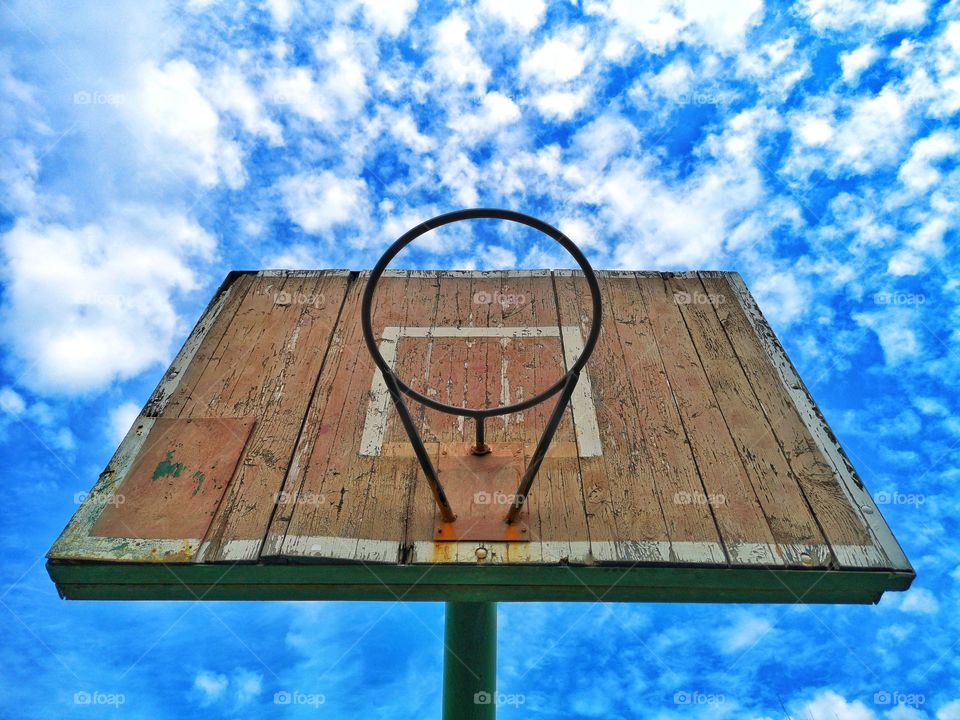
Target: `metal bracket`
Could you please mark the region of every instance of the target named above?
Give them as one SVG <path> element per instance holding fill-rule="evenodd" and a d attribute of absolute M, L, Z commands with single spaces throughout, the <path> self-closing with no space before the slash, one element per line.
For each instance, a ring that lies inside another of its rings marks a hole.
<path fill-rule="evenodd" d="M 601 330 L 602 310 L 600 288 L 595 274 L 586 257 L 573 241 L 554 227 L 534 217 L 513 211 L 491 208 L 477 208 L 457 211 L 438 216 L 413 228 L 399 238 L 388 248 L 372 270 L 362 297 L 361 322 L 366 346 L 380 372 L 432 492 L 440 513 L 439 530 L 466 540 L 469 534 L 460 528 L 486 523 L 486 512 L 483 521 L 472 511 L 456 526 L 457 518 L 403 397 L 404 393 L 426 407 L 457 416 L 472 417 L 475 421 L 475 444 L 463 455 L 478 463 L 498 456 L 485 441 L 485 418 L 519 412 L 538 404 L 559 393 L 559 398 L 516 489 L 510 497 L 509 509 L 500 522 L 510 525 L 517 524 L 533 483 L 547 452 L 584 367 L 595 347 Z M 444 404 L 413 389 L 402 381 L 380 353 L 373 330 L 371 315 L 376 287 L 387 266 L 401 250 L 417 238 L 433 229 L 459 221 L 480 218 L 501 219 L 529 226 L 547 235 L 564 247 L 582 269 L 591 294 L 592 316 L 590 332 L 581 354 L 565 374 L 546 390 L 517 403 L 490 408 L 466 408 Z M 513 528 L 508 535 L 517 535 Z"/>

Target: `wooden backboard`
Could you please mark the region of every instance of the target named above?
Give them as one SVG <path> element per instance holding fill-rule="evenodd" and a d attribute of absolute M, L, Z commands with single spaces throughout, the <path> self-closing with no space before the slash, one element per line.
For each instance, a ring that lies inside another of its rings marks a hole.
<path fill-rule="evenodd" d="M 604 315 L 602 334 L 528 498 L 529 540 L 510 542 L 437 540 L 436 506 L 383 384 L 363 344 L 359 312 L 364 275 L 342 271 L 231 272 L 84 503 L 48 554 L 48 569 L 63 596 L 75 598 L 183 598 L 609 600 L 783 602 L 876 602 L 884 591 L 907 589 L 915 573 L 748 290 L 737 273 L 600 272 Z M 589 330 L 590 300 L 584 277 L 573 271 L 473 272 L 391 271 L 381 280 L 372 317 L 381 352 L 413 388 L 456 406 L 498 405 L 521 400 L 551 385 L 576 358 Z M 435 465 L 457 466 L 471 437 L 472 423 L 410 403 Z M 549 401 L 521 413 L 488 420 L 487 441 L 504 456 L 529 457 L 554 404 Z M 507 494 L 478 487 L 478 496 L 458 494 L 459 503 L 509 503 Z"/>

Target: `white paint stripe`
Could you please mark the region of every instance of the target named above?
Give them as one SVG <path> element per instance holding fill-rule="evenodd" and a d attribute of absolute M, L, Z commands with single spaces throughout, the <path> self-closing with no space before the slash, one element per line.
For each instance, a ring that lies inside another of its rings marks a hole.
<path fill-rule="evenodd" d="M 572 397 L 571 402 L 579 453 L 580 457 L 597 457 L 602 455 L 602 447 L 595 407 L 593 402 L 592 387 L 588 372 L 582 371 Z M 566 365 L 569 370 L 583 351 L 584 342 L 579 328 L 572 326 L 562 326 L 562 338 Z"/>
<path fill-rule="evenodd" d="M 584 342 L 579 328 L 572 326 L 522 326 L 516 327 L 422 326 L 387 326 L 383 330 L 379 347 L 381 354 L 391 368 L 395 367 L 398 342 L 402 337 L 421 338 L 460 338 L 483 337 L 491 338 L 536 337 L 562 337 L 566 363 L 569 368 L 583 349 Z M 580 457 L 593 457 L 603 455 L 589 374 L 583 371 L 571 401 Z M 374 369 L 359 452 L 360 456 L 380 456 L 389 417 L 389 394 L 381 373 Z"/>
<path fill-rule="evenodd" d="M 462 326 L 432 326 L 428 327 L 418 326 L 396 327 L 391 326 L 384 329 L 385 334 L 387 330 L 398 330 L 400 337 L 426 338 L 431 337 L 456 338 L 482 337 L 497 338 L 524 337 L 560 337 L 560 329 L 555 326 L 504 326 L 484 327 Z"/>
<path fill-rule="evenodd" d="M 325 536 L 313 536 L 287 535 L 284 542 L 282 555 L 286 557 L 306 557 L 340 559 L 355 561 L 399 563 L 400 541 L 394 540 Z"/>
<path fill-rule="evenodd" d="M 222 547 L 219 559 L 223 561 L 235 561 L 256 560 L 258 556 L 261 545 L 261 539 L 228 540 Z"/>
<path fill-rule="evenodd" d="M 378 456 L 381 450 L 389 417 L 388 413 L 390 400 L 389 393 L 381 372 L 374 368 L 360 450 L 360 456 Z M 379 347 L 380 352 L 384 359 L 391 368 L 395 367 L 397 349 L 401 328 L 394 326 L 384 328 Z"/>

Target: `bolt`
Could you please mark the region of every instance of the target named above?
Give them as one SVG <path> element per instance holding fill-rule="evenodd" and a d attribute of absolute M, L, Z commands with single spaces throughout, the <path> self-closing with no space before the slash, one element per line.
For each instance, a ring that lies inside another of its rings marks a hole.
<path fill-rule="evenodd" d="M 806 566 L 812 566 L 814 563 L 812 556 L 806 552 L 801 552 L 800 557 L 801 563 Z"/>
<path fill-rule="evenodd" d="M 475 554 L 478 560 L 483 560 L 487 558 L 488 552 L 486 548 L 482 547 L 479 547 L 475 549 Z"/>

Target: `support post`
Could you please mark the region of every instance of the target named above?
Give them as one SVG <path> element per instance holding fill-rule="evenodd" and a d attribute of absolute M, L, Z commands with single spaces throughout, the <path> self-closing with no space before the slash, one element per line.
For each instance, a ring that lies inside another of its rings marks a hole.
<path fill-rule="evenodd" d="M 443 676 L 443 720 L 494 720 L 496 715 L 496 641 L 497 607 L 495 602 L 447 602 L 445 608 L 445 622 Z"/>

